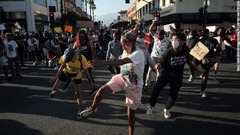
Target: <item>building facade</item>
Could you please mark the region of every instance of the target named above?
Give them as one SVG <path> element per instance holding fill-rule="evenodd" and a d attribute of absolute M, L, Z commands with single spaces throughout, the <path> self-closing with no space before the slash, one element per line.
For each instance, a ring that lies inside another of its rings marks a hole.
<path fill-rule="evenodd" d="M 43 30 L 47 27 L 49 27 L 49 6 L 55 6 L 56 13 L 55 11 L 54 14 L 55 18 L 59 18 L 61 16 L 60 11 L 60 0 L 0 0 L 0 4 L 3 9 L 6 13 L 6 18 L 3 23 L 4 23 L 6 28 L 7 28 L 7 31 L 13 31 L 18 28 L 14 26 L 17 22 L 22 29 L 22 30 L 28 32 L 33 31 L 37 32 L 41 30 Z"/>
<path fill-rule="evenodd" d="M 175 23 L 176 27 L 180 29 L 189 29 L 187 28 L 194 29 L 199 29 L 203 27 L 202 25 L 204 20 L 204 19 L 200 18 L 199 15 L 199 10 L 200 8 L 204 8 L 206 0 L 136 0 L 137 4 L 136 5 L 137 19 L 138 19 L 140 23 L 145 23 L 143 24 L 148 25 L 152 22 L 151 21 L 155 16 L 155 12 L 158 11 L 162 14 L 158 22 L 160 24 L 164 24 L 162 25 L 168 24 Z M 205 19 L 206 26 L 214 26 L 212 25 L 227 27 L 236 24 L 237 19 L 237 15 L 236 11 L 237 7 L 237 4 L 235 0 L 207 0 L 207 5 L 208 5 L 206 9 L 207 10 L 206 21 Z"/>

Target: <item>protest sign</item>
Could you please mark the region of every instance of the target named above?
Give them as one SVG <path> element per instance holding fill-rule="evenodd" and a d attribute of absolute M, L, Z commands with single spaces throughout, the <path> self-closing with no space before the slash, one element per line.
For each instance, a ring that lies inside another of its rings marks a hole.
<path fill-rule="evenodd" d="M 54 27 L 54 31 L 57 33 L 62 33 L 62 31 L 61 27 Z"/>
<path fill-rule="evenodd" d="M 65 26 L 65 32 L 72 32 L 72 26 L 66 25 Z"/>
<path fill-rule="evenodd" d="M 205 45 L 200 42 L 199 42 L 191 49 L 190 54 L 196 58 L 196 59 L 201 60 L 202 60 L 209 51 L 209 50 Z"/>

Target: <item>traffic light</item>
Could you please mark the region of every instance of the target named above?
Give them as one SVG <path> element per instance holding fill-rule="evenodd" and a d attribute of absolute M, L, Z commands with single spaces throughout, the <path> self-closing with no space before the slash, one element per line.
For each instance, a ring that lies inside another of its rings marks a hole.
<path fill-rule="evenodd" d="M 199 8 L 199 12 L 198 16 L 199 18 L 203 18 L 204 16 L 204 9 L 203 8 Z"/>
<path fill-rule="evenodd" d="M 125 3 L 130 3 L 130 0 L 125 0 Z"/>
<path fill-rule="evenodd" d="M 160 12 L 157 11 L 155 15 L 155 17 L 160 18 L 161 15 Z"/>
<path fill-rule="evenodd" d="M 54 14 L 55 13 L 51 12 L 49 14 L 49 19 L 51 24 L 54 24 Z"/>

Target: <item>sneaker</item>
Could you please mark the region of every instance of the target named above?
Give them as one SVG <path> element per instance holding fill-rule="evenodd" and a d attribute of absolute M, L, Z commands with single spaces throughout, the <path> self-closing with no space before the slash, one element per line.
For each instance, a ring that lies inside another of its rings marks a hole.
<path fill-rule="evenodd" d="M 93 110 L 92 107 L 89 107 L 84 110 L 78 113 L 77 116 L 79 118 L 87 117 L 91 115 L 96 112 L 97 112 L 97 109 Z"/>
<path fill-rule="evenodd" d="M 215 81 L 219 81 L 217 80 L 215 75 L 213 75 L 212 79 Z"/>
<path fill-rule="evenodd" d="M 167 119 L 169 119 L 171 116 L 170 112 L 168 111 L 170 110 L 164 109 L 164 117 Z"/>
<path fill-rule="evenodd" d="M 204 92 L 201 92 L 201 96 L 202 98 L 206 98 L 207 96 L 208 95 Z"/>
<path fill-rule="evenodd" d="M 152 114 L 154 109 L 152 106 L 148 106 L 148 110 L 147 110 L 146 114 Z"/>
<path fill-rule="evenodd" d="M 53 90 L 50 94 L 49 97 L 52 98 L 53 98 L 56 92 L 56 91 Z"/>
<path fill-rule="evenodd" d="M 77 118 L 80 119 L 82 119 L 82 116 L 80 114 L 83 110 L 84 109 L 80 109 L 77 114 Z"/>
<path fill-rule="evenodd" d="M 188 82 L 192 82 L 193 80 L 193 76 L 191 74 L 188 80 Z"/>

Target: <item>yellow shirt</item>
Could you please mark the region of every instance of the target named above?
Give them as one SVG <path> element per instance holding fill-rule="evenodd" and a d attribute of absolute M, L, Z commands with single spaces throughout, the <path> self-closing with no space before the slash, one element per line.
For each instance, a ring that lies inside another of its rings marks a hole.
<path fill-rule="evenodd" d="M 63 72 L 67 74 L 67 73 L 74 74 L 78 74 L 74 77 L 71 77 L 71 79 L 78 79 L 82 78 L 82 71 L 80 70 L 84 70 L 88 68 L 90 66 L 88 66 L 86 58 L 82 55 L 82 65 L 79 60 L 79 56 L 77 56 L 77 58 L 74 62 L 70 61 L 71 62 L 66 63 L 66 65 L 63 70 Z M 62 55 L 59 61 L 59 64 L 63 65 L 64 64 L 63 60 L 63 56 Z"/>

